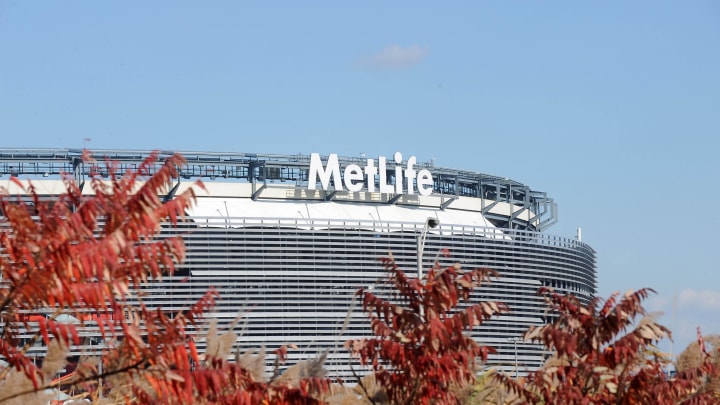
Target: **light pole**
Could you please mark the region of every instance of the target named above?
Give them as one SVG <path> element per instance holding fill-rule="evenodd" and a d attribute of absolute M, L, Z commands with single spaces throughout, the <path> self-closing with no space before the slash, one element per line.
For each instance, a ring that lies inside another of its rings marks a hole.
<path fill-rule="evenodd" d="M 427 234 L 429 228 L 436 228 L 439 224 L 439 220 L 432 217 L 428 217 L 425 222 L 423 229 L 420 235 L 417 240 L 417 270 L 418 280 L 422 283 L 422 276 L 423 258 L 424 246 Z"/>
<path fill-rule="evenodd" d="M 515 378 L 517 381 L 518 375 L 518 360 L 517 343 L 522 340 L 520 337 L 510 337 L 509 336 L 508 341 L 513 342 L 514 346 L 515 362 Z"/>

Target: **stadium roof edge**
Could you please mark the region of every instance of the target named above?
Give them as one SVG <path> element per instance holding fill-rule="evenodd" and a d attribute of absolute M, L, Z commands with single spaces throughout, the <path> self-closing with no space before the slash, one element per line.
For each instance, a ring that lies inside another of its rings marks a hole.
<path fill-rule="evenodd" d="M 116 164 L 116 174 L 134 170 L 152 153 L 158 153 L 160 161 L 149 169 L 149 174 L 160 168 L 165 158 L 179 152 L 186 160 L 186 164 L 180 170 L 181 179 L 201 179 L 207 181 L 251 183 L 258 194 L 270 183 L 281 183 L 292 184 L 296 187 L 305 188 L 313 181 L 317 183 L 319 179 L 308 179 L 311 155 L 299 154 L 269 154 L 226 152 L 208 152 L 159 150 L 143 150 L 48 148 L 42 149 L 0 148 L 0 178 L 6 175 L 30 178 L 57 178 L 63 175 L 72 175 L 77 183 L 82 186 L 86 180 L 94 176 L 108 177 L 109 173 L 104 160 L 113 160 Z M 433 162 L 415 163 L 417 169 L 428 169 L 432 176 L 433 194 L 450 197 L 473 197 L 489 201 L 482 213 L 490 215 L 492 209 L 499 203 L 507 203 L 521 209 L 518 213 L 530 211 L 536 214 L 529 223 L 537 224 L 537 229 L 544 230 L 557 222 L 557 204 L 544 192 L 530 189 L 527 185 L 507 178 L 473 171 L 452 169 L 435 166 Z M 368 157 L 345 157 L 337 156 L 341 168 L 353 164 L 361 166 L 368 164 Z M 519 220 L 514 214 L 495 219 L 502 221 L 507 220 L 510 227 Z M 92 162 L 87 162 L 82 159 L 85 150 L 96 159 Z M 394 170 L 388 167 L 388 179 L 395 176 Z M 334 195 L 335 190 L 327 190 L 328 195 Z M 328 154 L 320 157 L 327 162 Z"/>
<path fill-rule="evenodd" d="M 310 161 L 310 155 L 298 154 L 265 154 L 238 152 L 218 152 L 169 150 L 113 149 L 87 149 L 90 154 L 96 157 L 106 157 L 123 161 L 141 160 L 153 152 L 158 153 L 160 157 L 169 156 L 179 152 L 189 162 L 200 162 L 200 164 L 231 164 L 240 161 L 263 161 L 267 164 L 304 163 Z M 0 148 L 0 164 L 11 164 L 15 162 L 26 162 L 33 159 L 50 159 L 55 160 L 59 163 L 76 158 L 82 158 L 84 149 L 73 148 Z M 526 186 L 523 183 L 507 178 L 469 170 L 461 170 L 436 166 L 431 162 L 418 162 L 417 166 L 431 169 L 435 173 L 443 175 L 459 175 L 465 177 L 476 177 L 484 180 L 519 186 Z M 356 157 L 338 156 L 340 163 L 360 163 L 365 161 L 366 157 Z M 324 159 L 329 155 L 321 155 Z M 19 175 L 25 172 L 18 172 Z"/>

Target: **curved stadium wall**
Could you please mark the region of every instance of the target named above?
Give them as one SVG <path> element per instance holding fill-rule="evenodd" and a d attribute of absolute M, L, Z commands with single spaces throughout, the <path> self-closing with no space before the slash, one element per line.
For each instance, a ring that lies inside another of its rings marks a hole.
<path fill-rule="evenodd" d="M 380 192 L 377 175 L 362 177 L 362 191 L 348 191 L 347 170 L 326 182 L 310 168 L 313 155 L 273 155 L 181 152 L 188 161 L 180 179 L 165 197 L 170 198 L 200 177 L 207 188 L 181 228 L 166 228 L 166 234 L 182 233 L 187 246 L 187 259 L 175 276 L 145 285 L 145 301 L 173 311 L 186 307 L 212 286 L 218 290 L 221 298 L 210 317 L 217 320 L 219 329 L 234 328 L 239 337 L 235 347 L 242 351 L 292 344 L 288 364 L 328 351 L 326 365 L 330 377 L 351 378 L 350 357 L 343 342 L 370 335 L 368 320 L 352 297 L 359 287 L 383 288 L 376 283 L 385 273 L 378 259 L 391 252 L 399 266 L 411 275 L 418 267 L 418 239 L 425 233 L 421 266 L 427 270 L 436 260 L 443 266 L 458 262 L 466 269 L 485 267 L 497 270 L 500 277 L 474 293 L 473 299 L 504 301 L 511 311 L 487 322 L 470 333 L 480 342 L 497 348 L 486 366 L 520 374 L 541 366 L 545 354 L 538 345 L 515 340 L 530 326 L 548 322 L 544 300 L 536 294 L 542 285 L 589 300 L 597 293 L 595 250 L 578 240 L 555 236 L 544 231 L 556 221 L 556 205 L 550 197 L 519 182 L 481 173 L 440 168 L 430 164 L 417 164 L 416 173 L 423 169 L 430 175 L 425 195 L 397 186 L 411 165 L 401 158 L 377 168 L 386 173 L 378 180 L 398 192 Z M 29 178 L 48 199 L 62 191 L 58 173 L 73 173 L 80 185 L 94 173 L 103 174 L 104 165 L 83 163 L 80 150 L 0 150 L 0 173 Z M 113 159 L 124 169 L 134 169 L 150 152 L 95 150 L 92 154 Z M 352 165 L 367 169 L 369 159 L 314 155 L 329 170 L 333 158 L 342 169 Z M 91 339 L 74 354 L 90 353 L 98 349 Z M 440 222 L 436 228 L 427 228 L 428 217 Z M 95 332 L 91 325 L 82 331 L 91 338 Z M 450 249 L 449 258 L 440 256 L 441 249 Z M 33 348 L 40 356 L 45 349 Z"/>

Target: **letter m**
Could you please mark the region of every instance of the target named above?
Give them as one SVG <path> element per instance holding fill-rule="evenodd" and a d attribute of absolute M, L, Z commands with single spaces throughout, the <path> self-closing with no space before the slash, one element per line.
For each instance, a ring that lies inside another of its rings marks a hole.
<path fill-rule="evenodd" d="M 308 189 L 315 190 L 318 179 L 320 180 L 323 190 L 328 190 L 331 177 L 336 190 L 341 191 L 343 190 L 341 179 L 339 163 L 337 154 L 329 154 L 327 162 L 327 166 L 324 168 L 321 160 L 319 153 L 313 153 L 312 152 L 308 177 Z"/>

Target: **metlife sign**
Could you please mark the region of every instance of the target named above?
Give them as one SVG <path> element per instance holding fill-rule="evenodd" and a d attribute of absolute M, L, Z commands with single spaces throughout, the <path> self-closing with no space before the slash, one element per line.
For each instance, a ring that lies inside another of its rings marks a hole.
<path fill-rule="evenodd" d="M 350 164 L 341 169 L 337 154 L 330 154 L 325 165 L 318 153 L 311 153 L 308 189 L 315 190 L 318 180 L 324 190 L 328 190 L 331 180 L 335 186 L 335 190 L 342 191 L 346 189 L 351 192 L 362 191 L 367 183 L 367 192 L 375 192 L 375 185 L 377 179 L 380 193 L 406 194 L 411 195 L 416 193 L 425 196 L 431 195 L 433 188 L 433 178 L 431 172 L 426 169 L 415 170 L 417 161 L 415 156 L 410 156 L 404 166 L 401 152 L 395 152 L 394 157 L 394 165 L 390 167 L 394 172 L 395 184 L 388 183 L 387 173 L 389 164 L 384 156 L 378 157 L 377 162 L 369 157 L 365 166 Z"/>

